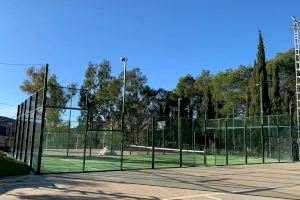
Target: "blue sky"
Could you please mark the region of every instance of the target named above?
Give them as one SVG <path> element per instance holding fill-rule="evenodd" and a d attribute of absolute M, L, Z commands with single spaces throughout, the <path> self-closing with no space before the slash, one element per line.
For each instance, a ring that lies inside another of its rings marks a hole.
<path fill-rule="evenodd" d="M 299 10 L 300 2 L 283 0 L 162 0 L 118 0 L 45 0 L 41 1 L 1 0 L 0 5 L 0 62 L 11 63 L 49 63 L 51 72 L 56 74 L 62 84 L 77 82 L 81 84 L 88 61 L 99 63 L 103 58 L 111 61 L 114 75 L 120 74 L 121 70 L 120 56 L 124 55 L 128 57 L 128 68 L 140 67 L 143 74 L 147 76 L 149 86 L 157 88 L 173 89 L 180 77 L 188 73 L 197 76 L 204 69 L 208 69 L 214 73 L 230 68 L 234 68 L 241 64 L 252 64 L 255 58 L 257 46 L 257 36 L 258 30 L 262 30 L 265 42 L 267 58 L 271 58 L 278 52 L 287 50 L 293 46 L 292 31 L 288 29 L 291 24 L 290 15 L 300 16 Z M 15 106 L 23 100 L 26 96 L 19 90 L 19 86 L 25 77 L 25 66 L 6 66 L 0 65 L 1 76 L 0 83 L 0 115 L 13 116 L 15 112 Z M 1 104 L 1 103 L 10 104 L 11 106 Z"/>

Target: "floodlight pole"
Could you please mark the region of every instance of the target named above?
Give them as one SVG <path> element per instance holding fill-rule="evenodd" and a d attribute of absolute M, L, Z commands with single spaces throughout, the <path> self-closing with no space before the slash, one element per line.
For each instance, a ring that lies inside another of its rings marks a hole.
<path fill-rule="evenodd" d="M 128 60 L 128 58 L 126 57 L 121 57 L 120 59 L 123 64 L 123 89 L 122 110 L 122 118 L 121 122 L 122 136 L 121 154 L 121 171 L 123 170 L 123 158 L 124 144 L 125 128 L 124 120 L 125 114 L 125 99 L 126 83 L 126 64 Z"/>
<path fill-rule="evenodd" d="M 300 31 L 299 33 L 300 27 L 300 22 L 294 17 L 292 17 L 293 23 L 293 24 L 291 27 L 291 28 L 294 32 L 295 57 L 295 61 L 296 87 L 296 110 L 297 128 L 298 140 L 298 144 L 300 147 L 300 40 Z M 295 153 L 297 153 L 296 151 Z"/>

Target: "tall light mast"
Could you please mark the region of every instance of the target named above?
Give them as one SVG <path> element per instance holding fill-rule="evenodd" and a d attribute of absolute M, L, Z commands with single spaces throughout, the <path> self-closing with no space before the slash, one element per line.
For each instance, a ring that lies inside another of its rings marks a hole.
<path fill-rule="evenodd" d="M 300 95 L 300 36 L 299 32 L 300 28 L 300 23 L 293 15 L 292 20 L 293 20 L 293 24 L 291 27 L 292 30 L 294 30 L 294 36 L 295 54 L 295 63 L 296 81 L 296 101 L 297 127 L 298 139 L 300 135 Z"/>

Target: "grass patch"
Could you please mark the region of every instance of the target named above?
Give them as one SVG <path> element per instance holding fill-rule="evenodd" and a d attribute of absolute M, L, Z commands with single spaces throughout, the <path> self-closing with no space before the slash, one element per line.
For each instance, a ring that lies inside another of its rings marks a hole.
<path fill-rule="evenodd" d="M 17 175 L 29 174 L 30 170 L 29 166 L 26 165 L 26 164 L 16 160 L 8 155 L 8 154 L 2 151 L 0 151 L 0 176 Z"/>

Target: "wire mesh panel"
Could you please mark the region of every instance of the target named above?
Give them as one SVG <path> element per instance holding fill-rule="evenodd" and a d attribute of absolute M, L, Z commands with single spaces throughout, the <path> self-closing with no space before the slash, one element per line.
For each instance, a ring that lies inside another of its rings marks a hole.
<path fill-rule="evenodd" d="M 217 126 L 217 120 L 206 120 L 205 128 L 206 142 L 206 154 L 207 162 L 206 160 L 208 166 L 212 166 L 216 165 L 216 146 L 215 139 L 216 129 L 213 127 Z"/>
<path fill-rule="evenodd" d="M 81 172 L 83 169 L 83 163 L 84 141 L 86 131 L 85 127 L 85 121 L 81 119 L 83 113 L 79 111 L 75 111 L 73 110 L 70 114 L 69 109 L 51 108 L 47 108 L 46 111 L 45 125 L 43 141 L 42 161 L 41 166 L 41 173 L 58 172 Z"/>
<path fill-rule="evenodd" d="M 127 130 L 126 135 L 124 142 L 123 163 L 123 169 L 142 169 L 151 168 L 152 166 L 152 126 L 148 124 L 146 124 L 135 130 L 128 131 Z"/>
<path fill-rule="evenodd" d="M 34 140 L 32 146 L 32 167 L 35 171 L 37 168 L 38 158 L 39 154 L 40 140 L 41 130 L 42 112 L 42 108 L 38 108 L 36 111 L 35 123 L 33 128 L 36 130 L 33 132 L 34 136 Z"/>
<path fill-rule="evenodd" d="M 26 131 L 27 136 L 27 140 L 25 146 L 25 156 L 26 160 L 25 160 L 28 165 L 30 165 L 31 157 L 31 152 L 33 136 L 34 117 L 35 107 L 35 95 L 33 95 L 32 99 L 31 97 L 30 108 L 27 120 L 28 126 Z"/>
<path fill-rule="evenodd" d="M 202 129 L 201 124 L 199 124 L 199 121 L 193 119 L 187 118 L 182 118 L 182 138 L 183 142 L 182 159 L 182 165 L 185 166 L 191 166 L 204 165 L 204 150 L 205 140 Z"/>
<path fill-rule="evenodd" d="M 43 107 L 42 103 L 43 99 L 43 89 L 41 89 L 37 92 L 36 92 L 34 100 L 34 109 L 35 109 L 33 114 L 32 135 L 31 146 L 29 146 L 31 156 L 30 159 L 31 167 L 35 170 L 37 170 L 38 157 L 40 144 L 41 127 L 42 117 L 42 113 Z"/>
<path fill-rule="evenodd" d="M 22 119 L 22 124 L 23 122 L 21 134 L 20 149 L 20 154 L 19 159 L 24 162 L 25 158 L 25 150 L 27 135 L 26 135 L 28 123 L 29 104 L 30 102 L 28 98 L 25 102 L 25 108 L 24 113 Z"/>
<path fill-rule="evenodd" d="M 279 149 L 280 153 L 279 157 L 281 162 L 289 162 L 293 161 L 292 142 L 293 144 L 292 136 L 293 138 L 292 134 L 291 129 L 286 127 L 280 127 L 279 130 Z"/>
<path fill-rule="evenodd" d="M 154 148 L 155 168 L 178 167 L 180 163 L 180 150 L 179 139 L 181 132 L 182 128 L 178 132 L 178 124 L 180 128 L 181 127 L 182 127 L 182 122 L 180 119 L 171 117 L 157 117 L 155 121 L 153 122 L 155 123 L 153 128 L 154 130 Z"/>
<path fill-rule="evenodd" d="M 249 126 L 249 139 L 248 156 L 248 163 L 262 163 L 262 143 L 261 128 L 258 126 L 254 126 L 256 127 L 251 126 L 250 128 Z"/>
<path fill-rule="evenodd" d="M 122 131 L 116 131 L 112 129 L 112 130 L 89 131 L 88 130 L 87 137 L 86 157 L 85 162 L 85 171 L 99 171 L 116 170 L 120 170 L 121 156 L 121 147 Z"/>

